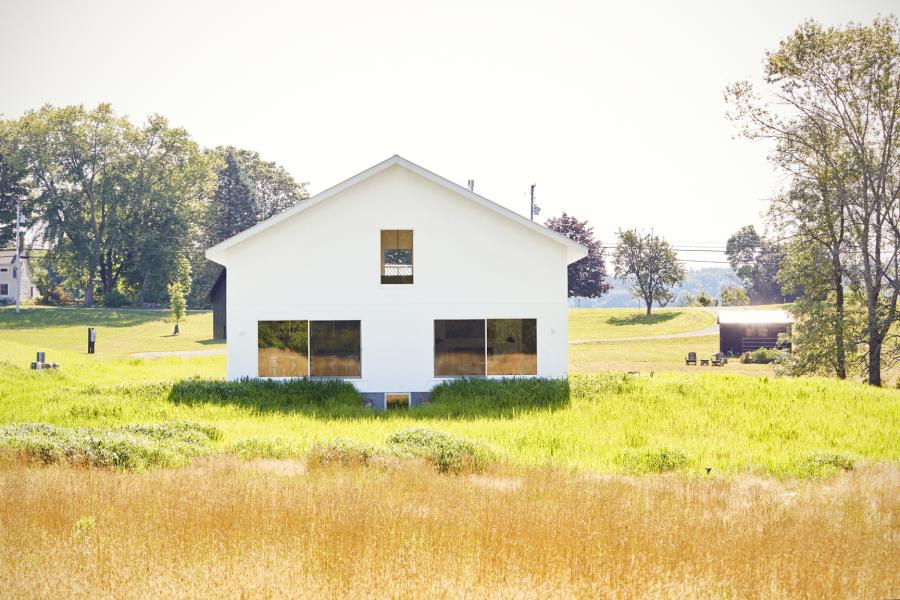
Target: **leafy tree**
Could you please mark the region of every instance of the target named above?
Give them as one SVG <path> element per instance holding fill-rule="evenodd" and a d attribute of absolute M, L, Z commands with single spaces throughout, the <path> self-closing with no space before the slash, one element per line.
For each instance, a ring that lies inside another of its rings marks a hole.
<path fill-rule="evenodd" d="M 734 286 L 725 286 L 720 293 L 720 301 L 722 306 L 738 306 L 750 304 L 749 298 L 746 292 L 742 287 Z"/>
<path fill-rule="evenodd" d="M 709 307 L 714 305 L 714 299 L 710 295 L 703 291 L 698 296 L 696 300 L 697 304 L 702 307 Z"/>
<path fill-rule="evenodd" d="M 732 268 L 743 284 L 749 298 L 753 303 L 762 304 L 784 302 L 784 297 L 777 279 L 778 268 L 783 256 L 783 251 L 777 244 L 760 235 L 751 224 L 740 229 L 727 240 L 725 253 Z"/>
<path fill-rule="evenodd" d="M 604 252 L 601 242 L 594 237 L 593 228 L 585 221 L 581 221 L 563 212 L 561 216 L 547 219 L 545 226 L 587 247 L 588 255 L 584 258 L 568 266 L 568 297 L 576 297 L 597 298 L 609 291 L 609 285 L 606 281 L 606 272 Z"/>
<path fill-rule="evenodd" d="M 184 318 L 186 311 L 186 301 L 183 287 L 181 282 L 177 280 L 169 284 L 167 287 L 172 313 L 176 321 L 174 330 L 174 334 L 178 335 L 180 331 L 179 326 L 180 321 Z"/>
<path fill-rule="evenodd" d="M 642 298 L 646 306 L 646 314 L 650 315 L 653 302 L 664 305 L 673 299 L 671 288 L 683 280 L 685 276 L 684 268 L 678 260 L 675 252 L 665 240 L 650 233 L 643 233 L 636 230 L 618 231 L 618 243 L 614 258 L 615 268 L 615 276 L 620 279 L 628 279 L 634 282 L 632 293 L 635 298 Z"/>
<path fill-rule="evenodd" d="M 900 176 L 900 29 L 896 18 L 876 18 L 871 25 L 852 24 L 842 28 L 823 26 L 808 20 L 766 57 L 765 77 L 777 109 L 759 97 L 748 82 L 732 84 L 726 93 L 732 104 L 732 117 L 743 125 L 743 134 L 750 138 L 775 140 L 776 148 L 771 159 L 792 178 L 828 182 L 829 194 L 834 194 L 845 208 L 848 253 L 856 263 L 848 275 L 863 295 L 866 312 L 865 338 L 867 379 L 871 385 L 881 385 L 883 367 L 900 357 L 900 350 L 892 333 L 899 318 L 897 310 L 900 294 L 900 200 L 897 183 Z"/>
<path fill-rule="evenodd" d="M 205 245 L 214 245 L 308 198 L 305 182 L 299 184 L 282 166 L 261 159 L 258 153 L 229 146 L 217 148 L 209 153 L 219 164 L 217 189 L 207 209 Z M 220 266 L 204 259 L 194 262 L 195 279 L 193 283 L 192 303 L 203 304 L 205 294 L 212 285 L 221 270 Z"/>
<path fill-rule="evenodd" d="M 171 128 L 163 117 L 152 116 L 144 127 L 135 127 L 128 120 L 115 115 L 109 105 L 103 104 L 90 111 L 81 106 L 57 108 L 48 105 L 28 113 L 9 127 L 14 133 L 16 153 L 25 163 L 35 191 L 35 216 L 42 222 L 44 239 L 52 245 L 46 260 L 54 262 L 56 270 L 64 273 L 69 286 L 84 290 L 85 305 L 93 306 L 96 289 L 105 294 L 145 288 L 153 273 L 164 273 L 178 254 L 190 251 L 197 239 L 203 199 L 214 176 L 209 162 L 184 130 Z M 157 277 L 159 287 L 166 284 Z"/>
<path fill-rule="evenodd" d="M 14 235 L 17 212 L 17 202 L 21 205 L 23 218 L 27 219 L 30 209 L 29 195 L 30 191 L 28 184 L 26 166 L 17 155 L 14 147 L 9 141 L 8 125 L 0 122 L 0 247 L 15 243 Z"/>
<path fill-rule="evenodd" d="M 828 167 L 810 161 L 805 169 L 813 177 L 795 178 L 788 193 L 778 195 L 773 201 L 770 211 L 770 219 L 793 241 L 789 246 L 778 277 L 784 289 L 798 297 L 792 310 L 799 321 L 807 323 L 797 329 L 796 338 L 807 338 L 797 345 L 798 352 L 819 358 L 818 349 L 832 354 L 818 366 L 813 360 L 794 360 L 792 372 L 797 373 L 801 367 L 808 368 L 808 373 L 822 374 L 821 365 L 833 365 L 832 374 L 840 378 L 848 377 L 848 351 L 853 361 L 857 355 L 854 348 L 847 349 L 852 335 L 847 329 L 845 321 L 847 288 L 854 263 L 849 255 L 848 208 L 833 191 L 826 173 Z M 810 344 L 814 336 L 817 343 Z M 813 320 L 819 327 L 812 327 Z"/>

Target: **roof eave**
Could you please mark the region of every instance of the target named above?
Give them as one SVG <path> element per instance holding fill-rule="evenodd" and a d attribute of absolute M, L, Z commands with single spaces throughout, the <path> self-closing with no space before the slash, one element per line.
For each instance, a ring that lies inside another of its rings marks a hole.
<path fill-rule="evenodd" d="M 292 207 L 233 236 L 206 250 L 205 254 L 208 259 L 225 266 L 226 250 L 294 215 L 309 209 L 330 197 L 394 165 L 399 165 L 467 198 L 563 245 L 567 248 L 567 262 L 571 263 L 587 256 L 588 248 L 558 233 L 528 219 L 476 193 L 395 154 L 389 158 L 339 183 Z"/>

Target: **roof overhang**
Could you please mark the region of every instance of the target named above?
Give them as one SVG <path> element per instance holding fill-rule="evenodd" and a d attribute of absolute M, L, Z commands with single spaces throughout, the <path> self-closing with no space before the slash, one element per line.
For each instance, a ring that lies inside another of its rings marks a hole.
<path fill-rule="evenodd" d="M 395 155 L 362 172 L 243 231 L 206 250 L 206 258 L 222 265 L 226 264 L 227 250 L 279 223 L 313 207 L 333 196 L 393 166 L 400 166 L 427 179 L 511 220 L 563 245 L 567 251 L 567 262 L 570 264 L 587 256 L 588 248 L 564 236 L 526 218 L 464 187 L 450 181 L 398 155 Z"/>

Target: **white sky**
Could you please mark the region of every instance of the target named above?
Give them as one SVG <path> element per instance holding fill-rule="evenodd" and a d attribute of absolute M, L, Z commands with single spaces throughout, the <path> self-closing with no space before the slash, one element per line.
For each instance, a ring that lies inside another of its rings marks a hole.
<path fill-rule="evenodd" d="M 57 105 L 106 102 L 138 122 L 156 111 L 187 130 L 205 147 L 233 143 L 282 164 L 314 194 L 396 153 L 460 184 L 475 178 L 477 193 L 527 215 L 529 185 L 536 182 L 540 219 L 566 211 L 592 223 L 603 242 L 612 243 L 618 227 L 652 229 L 678 245 L 721 246 L 740 225 L 759 222 L 766 200 L 781 181 L 766 161 L 766 146 L 734 138 L 734 126 L 726 120 L 722 91 L 732 80 L 760 78 L 764 54 L 808 17 L 829 24 L 871 20 L 876 14 L 900 13 L 899 0 L 688 2 L 427 2 L 423 0 L 380 2 L 243 2 L 203 1 L 101 2 L 0 0 L 0 114 L 9 119 L 48 102 Z M 681 258 L 721 260 L 721 255 L 691 252 Z"/>

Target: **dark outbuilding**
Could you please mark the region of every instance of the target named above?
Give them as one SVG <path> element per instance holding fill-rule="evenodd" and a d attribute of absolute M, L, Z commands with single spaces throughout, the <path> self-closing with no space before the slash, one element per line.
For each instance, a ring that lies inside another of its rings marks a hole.
<path fill-rule="evenodd" d="M 720 312 L 718 316 L 720 335 L 720 352 L 734 356 L 761 348 L 774 348 L 778 346 L 777 338 L 780 333 L 789 333 L 794 320 L 791 314 L 783 310 L 732 310 Z"/>
<path fill-rule="evenodd" d="M 212 304 L 213 314 L 213 339 L 227 339 L 226 324 L 226 270 L 222 269 L 220 273 L 208 294 L 208 300 Z"/>

